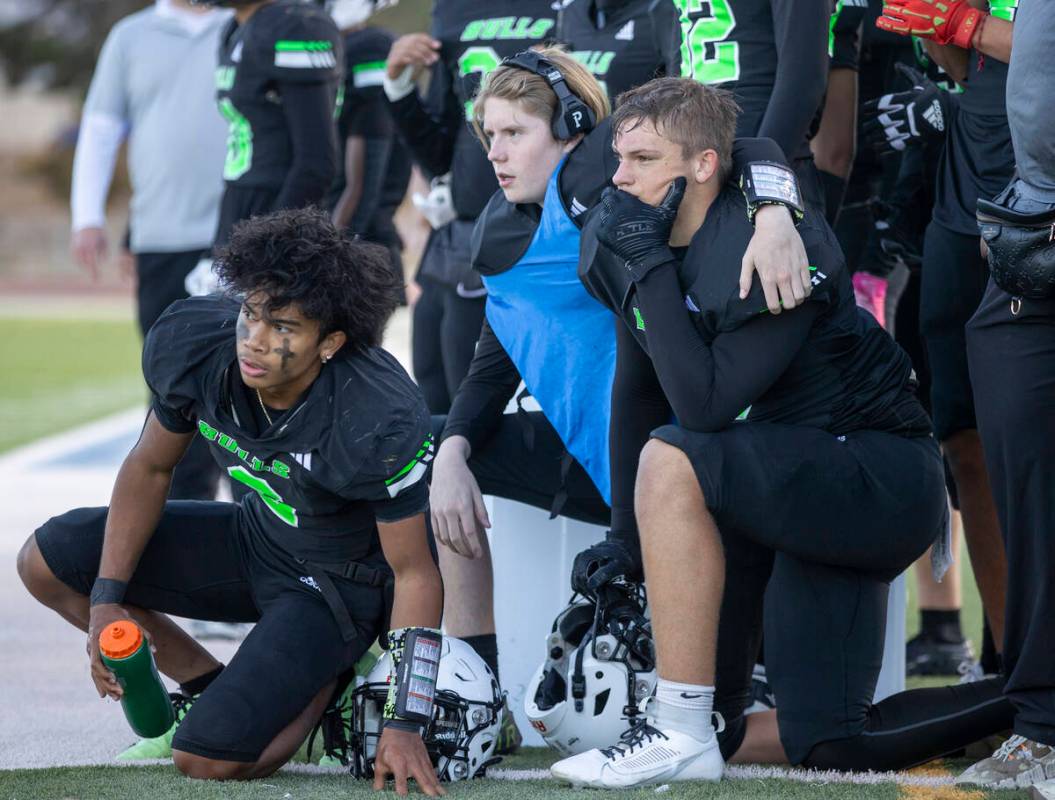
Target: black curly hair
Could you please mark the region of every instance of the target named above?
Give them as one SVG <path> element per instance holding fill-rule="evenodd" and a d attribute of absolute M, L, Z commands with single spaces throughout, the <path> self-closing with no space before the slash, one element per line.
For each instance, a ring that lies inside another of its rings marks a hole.
<path fill-rule="evenodd" d="M 245 220 L 234 227 L 230 240 L 216 255 L 216 271 L 230 294 L 241 296 L 262 292 L 268 296 L 266 310 L 269 314 L 295 303 L 304 316 L 320 324 L 320 340 L 334 331 L 344 331 L 349 347 L 359 350 L 380 344 L 385 325 L 398 304 L 401 283 L 391 267 L 390 254 L 385 248 L 343 235 L 325 213 L 315 208 L 283 210 Z"/>

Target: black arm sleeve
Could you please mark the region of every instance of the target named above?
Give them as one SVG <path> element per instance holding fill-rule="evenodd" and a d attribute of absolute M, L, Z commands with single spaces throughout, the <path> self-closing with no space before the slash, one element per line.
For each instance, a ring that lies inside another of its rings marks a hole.
<path fill-rule="evenodd" d="M 774 139 L 789 157 L 794 158 L 804 143 L 812 121 L 821 107 L 828 76 L 828 34 L 830 19 L 830 0 L 771 0 L 778 65 L 773 90 L 757 135 Z"/>
<path fill-rule="evenodd" d="M 466 437 L 473 450 L 491 435 L 501 420 L 505 408 L 520 382 L 521 378 L 517 369 L 485 318 L 475 353 L 466 376 L 463 380 L 453 401 L 445 426 L 442 438 L 458 435 Z"/>
<path fill-rule="evenodd" d="M 705 342 L 689 316 L 673 264 L 652 270 L 637 286 L 637 297 L 643 317 L 648 321 L 646 333 L 652 360 L 664 391 L 681 426 L 692 431 L 707 432 L 726 428 L 743 411 L 765 393 L 787 368 L 805 340 L 822 307 L 819 303 L 808 303 L 799 308 L 776 315 L 761 313 L 754 319 L 730 331 L 718 334 L 710 345 Z"/>
<path fill-rule="evenodd" d="M 616 367 L 612 392 L 612 413 L 609 434 L 612 509 L 611 538 L 622 540 L 636 550 L 639 546 L 634 510 L 634 490 L 640 454 L 652 430 L 670 422 L 672 412 L 649 357 L 634 339 L 626 325 L 620 319 L 615 319 L 617 348 Z"/>
<path fill-rule="evenodd" d="M 446 66 L 442 60 L 433 65 L 427 104 L 423 104 L 416 91 L 388 105 L 403 140 L 410 150 L 414 158 L 430 177 L 440 176 L 450 171 L 453 159 L 455 139 L 460 125 L 464 124 L 462 108 L 454 93 Z"/>
<path fill-rule="evenodd" d="M 275 203 L 274 209 L 298 208 L 321 202 L 332 183 L 337 171 L 337 152 L 336 129 L 333 119 L 331 90 L 325 82 L 298 83 L 284 81 L 280 86 L 283 107 L 291 141 L 292 162 Z"/>

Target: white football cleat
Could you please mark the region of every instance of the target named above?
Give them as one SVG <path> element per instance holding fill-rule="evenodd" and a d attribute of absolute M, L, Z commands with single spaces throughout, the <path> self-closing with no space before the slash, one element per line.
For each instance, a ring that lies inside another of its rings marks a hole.
<path fill-rule="evenodd" d="M 640 723 L 622 734 L 619 742 L 611 747 L 591 750 L 560 761 L 552 765 L 551 773 L 555 778 L 571 783 L 573 787 L 584 787 L 618 789 L 650 784 L 689 780 L 716 781 L 721 779 L 724 769 L 724 764 L 713 727 L 706 742 L 677 730 L 660 730 L 647 723 Z"/>

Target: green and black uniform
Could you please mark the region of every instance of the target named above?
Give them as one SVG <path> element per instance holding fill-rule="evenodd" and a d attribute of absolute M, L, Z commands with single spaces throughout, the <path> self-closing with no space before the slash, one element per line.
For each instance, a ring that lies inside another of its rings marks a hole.
<path fill-rule="evenodd" d="M 202 436 L 220 467 L 250 489 L 240 503 L 169 501 L 129 583 L 125 599 L 129 604 L 193 619 L 258 622 L 231 662 L 197 700 L 177 730 L 173 748 L 212 759 L 252 762 L 324 686 L 351 667 L 383 630 L 386 586 L 391 574 L 380 550 L 377 522 L 394 522 L 424 512 L 428 499 L 424 474 L 433 452 L 428 415 L 417 388 L 391 355 L 377 347 L 358 352 L 342 348 L 292 409 L 263 411 L 258 394 L 243 385 L 236 359 L 235 324 L 240 306 L 232 300 L 216 296 L 194 298 L 174 304 L 151 330 L 144 347 L 144 375 L 152 393 L 151 414 L 166 430 Z M 97 575 L 107 514 L 106 507 L 77 509 L 47 521 L 36 533 L 37 544 L 52 573 L 76 591 L 87 595 Z"/>
<path fill-rule="evenodd" d="M 395 37 L 387 31 L 375 27 L 348 32 L 344 39 L 345 66 L 343 104 L 337 124 L 339 165 L 327 206 L 333 208 L 346 186 L 345 159 L 347 140 L 351 137 L 363 138 L 365 150 L 360 198 L 348 226 L 349 231 L 388 248 L 392 256 L 393 270 L 403 284 L 402 243 L 394 223 L 394 214 L 406 195 L 412 169 L 409 153 L 398 135 L 387 105 L 382 86 L 386 58 Z"/>
<path fill-rule="evenodd" d="M 882 659 L 888 582 L 915 561 L 944 529 L 947 514 L 941 457 L 926 414 L 916 399 L 910 361 L 869 314 L 858 309 L 839 247 L 824 220 L 809 210 L 799 228 L 813 271 L 813 292 L 801 308 L 771 316 L 757 279 L 743 301 L 736 282 L 752 231 L 741 192 L 729 185 L 716 198 L 690 244 L 639 280 L 632 279 L 625 261 L 597 242 L 601 211 L 593 210 L 583 230 L 582 279 L 592 294 L 619 317 L 611 425 L 613 513 L 633 507 L 634 470 L 619 472 L 619 464 L 633 463 L 650 435 L 685 452 L 723 539 L 727 574 L 718 635 L 715 708 L 727 722 L 719 740 L 726 759 L 743 741 L 752 667 L 764 620 L 768 680 L 775 694 L 781 741 L 791 763 L 823 769 L 901 769 L 966 745 L 1007 725 L 1011 713 L 998 680 L 895 696 L 872 704 Z"/>
<path fill-rule="evenodd" d="M 433 3 L 431 33 L 441 44 L 440 57 L 431 70 L 428 97 L 422 98 L 415 92 L 390 103 L 391 112 L 412 156 L 430 178 L 449 174 L 456 219 L 432 234 L 417 275 L 424 294 L 415 306 L 412 349 L 413 371 L 434 413 L 446 412 L 471 362 L 484 313 L 484 292 L 479 275 L 471 268 L 470 237 L 475 221 L 498 186 L 492 165 L 466 121 L 471 117 L 471 103 L 483 76 L 498 66 L 502 59 L 554 39 L 556 19 L 551 0 L 491 0 L 483 5 L 457 0 L 437 0 Z"/>
<path fill-rule="evenodd" d="M 324 9 L 294 0 L 276 0 L 257 9 L 243 26 L 233 18 L 222 33 L 217 74 L 217 99 L 219 110 L 229 123 L 228 148 L 223 177 L 226 185 L 214 247 L 225 244 L 235 223 L 251 216 L 285 208 L 297 208 L 323 202 L 337 171 L 337 153 L 334 120 L 341 84 L 343 54 L 338 30 Z"/>
<path fill-rule="evenodd" d="M 562 45 L 566 45 L 574 56 L 585 65 L 602 85 L 613 103 L 621 93 L 656 77 L 679 74 L 680 54 L 673 34 L 677 25 L 677 12 L 671 0 L 574 0 L 558 10 L 556 38 Z"/>
<path fill-rule="evenodd" d="M 795 168 L 805 202 L 816 209 L 823 209 L 823 197 L 807 140 L 822 108 L 829 70 L 828 51 L 832 4 L 827 0 L 674 0 L 680 19 L 681 75 L 732 91 L 741 109 L 736 134 L 740 137 L 765 137 L 775 139 Z"/>

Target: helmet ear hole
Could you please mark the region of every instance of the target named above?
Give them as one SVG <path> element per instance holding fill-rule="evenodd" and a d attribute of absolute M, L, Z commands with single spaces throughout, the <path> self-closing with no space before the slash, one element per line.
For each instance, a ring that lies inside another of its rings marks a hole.
<path fill-rule="evenodd" d="M 594 707 L 593 716 L 600 716 L 603 712 L 609 699 L 611 690 L 610 689 L 606 689 L 599 693 L 595 699 Z"/>

